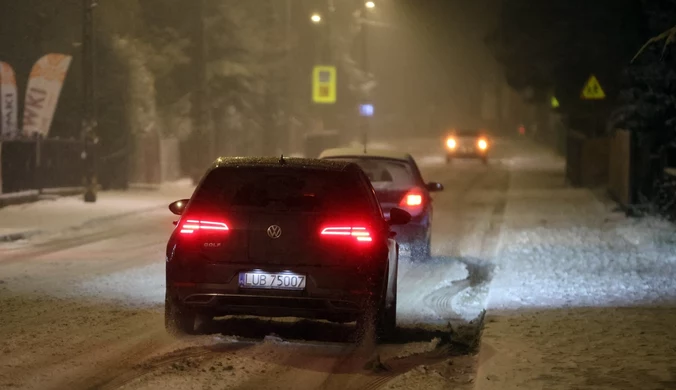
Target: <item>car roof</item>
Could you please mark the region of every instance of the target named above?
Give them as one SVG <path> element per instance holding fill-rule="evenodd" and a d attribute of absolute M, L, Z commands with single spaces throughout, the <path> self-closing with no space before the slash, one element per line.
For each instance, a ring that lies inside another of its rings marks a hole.
<path fill-rule="evenodd" d="M 289 157 L 220 157 L 212 164 L 212 169 L 231 167 L 284 167 L 300 169 L 320 170 L 331 171 L 344 171 L 355 164 L 349 162 L 332 160 L 325 160 Z"/>
<path fill-rule="evenodd" d="M 370 149 L 365 151 L 363 148 L 334 148 L 325 150 L 320 154 L 319 158 L 322 159 L 344 157 L 356 157 L 361 158 L 368 157 L 398 160 L 407 161 L 411 158 L 410 154 L 393 150 L 377 149 Z"/>

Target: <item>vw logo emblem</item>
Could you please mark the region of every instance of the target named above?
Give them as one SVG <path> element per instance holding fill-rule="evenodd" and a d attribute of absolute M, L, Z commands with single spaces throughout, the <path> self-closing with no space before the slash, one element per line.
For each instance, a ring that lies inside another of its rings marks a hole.
<path fill-rule="evenodd" d="M 275 239 L 276 239 L 280 238 L 282 234 L 282 230 L 280 226 L 276 225 L 271 225 L 267 230 L 267 234 L 270 238 Z"/>

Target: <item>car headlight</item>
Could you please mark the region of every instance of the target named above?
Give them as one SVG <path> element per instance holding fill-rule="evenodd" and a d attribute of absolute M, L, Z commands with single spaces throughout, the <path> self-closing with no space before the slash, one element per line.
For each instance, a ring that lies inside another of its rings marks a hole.
<path fill-rule="evenodd" d="M 456 140 L 452 138 L 448 138 L 446 142 L 447 147 L 450 149 L 455 149 L 457 145 L 457 144 Z"/>
<path fill-rule="evenodd" d="M 481 138 L 478 142 L 478 145 L 479 149 L 484 150 L 486 150 L 488 147 L 488 142 L 486 140 L 482 139 Z"/>

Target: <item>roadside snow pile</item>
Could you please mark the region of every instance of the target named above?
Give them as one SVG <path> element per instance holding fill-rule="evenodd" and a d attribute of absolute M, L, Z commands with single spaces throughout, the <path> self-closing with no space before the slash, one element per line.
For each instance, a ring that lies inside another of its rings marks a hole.
<path fill-rule="evenodd" d="M 622 305 L 661 301 L 676 297 L 676 229 L 654 220 L 647 219 L 642 221 L 623 220 L 598 227 L 540 227 L 519 231 L 508 232 L 499 256 L 499 268 L 492 285 L 489 300 L 489 309 L 541 308 Z"/>
<path fill-rule="evenodd" d="M 456 315 L 451 304 L 452 297 L 463 287 L 456 290 L 454 282 L 464 280 L 469 277 L 467 268 L 463 263 L 451 258 L 433 258 L 429 262 L 420 264 L 413 263 L 410 258 L 401 256 L 398 281 L 398 291 L 397 320 L 400 325 L 431 324 L 446 324 L 448 319 Z"/>
<path fill-rule="evenodd" d="M 617 233 L 629 242 L 636 246 L 641 250 L 656 251 L 664 252 L 668 254 L 676 245 L 676 230 L 671 222 L 661 219 L 649 218 L 634 220 L 628 220 L 622 225 L 617 227 Z"/>
<path fill-rule="evenodd" d="M 180 180 L 161 185 L 157 190 L 151 191 L 134 190 L 124 191 L 100 191 L 96 203 L 85 203 L 80 196 L 65 197 L 51 200 L 42 200 L 35 203 L 11 206 L 0 209 L 0 235 L 23 234 L 27 236 L 31 236 L 39 232 L 48 232 L 53 233 L 79 229 L 86 226 L 88 228 L 113 219 L 155 209 L 165 208 L 170 202 L 178 199 L 190 197 L 194 187 L 189 180 Z"/>

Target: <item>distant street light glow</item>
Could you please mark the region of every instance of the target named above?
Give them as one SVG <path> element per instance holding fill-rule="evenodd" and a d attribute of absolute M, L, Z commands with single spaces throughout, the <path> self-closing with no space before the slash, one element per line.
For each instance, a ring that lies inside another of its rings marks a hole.
<path fill-rule="evenodd" d="M 370 9 L 376 8 L 375 7 L 375 2 L 373 1 L 367 1 L 365 4 L 365 6 Z"/>
<path fill-rule="evenodd" d="M 314 14 L 312 14 L 311 19 L 312 22 L 316 24 L 317 23 L 321 22 L 322 19 L 320 15 L 316 13 Z"/>

